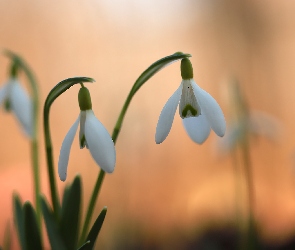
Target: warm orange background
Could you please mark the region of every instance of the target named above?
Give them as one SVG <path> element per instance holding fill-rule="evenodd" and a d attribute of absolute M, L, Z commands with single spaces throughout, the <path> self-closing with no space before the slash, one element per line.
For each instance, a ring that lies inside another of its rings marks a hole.
<path fill-rule="evenodd" d="M 66 78 L 76 76 L 89 76 L 97 81 L 89 87 L 96 115 L 111 133 L 123 103 L 133 83 L 143 70 L 160 58 L 178 51 L 191 53 L 196 82 L 214 96 L 224 111 L 227 118 L 231 116 L 228 98 L 228 83 L 234 77 L 239 80 L 251 109 L 263 111 L 275 116 L 283 126 L 282 136 L 276 144 L 262 137 L 252 142 L 251 147 L 256 197 L 255 215 L 261 230 L 261 238 L 267 241 L 287 239 L 295 230 L 294 154 L 295 138 L 294 134 L 295 122 L 294 102 L 295 84 L 295 15 L 295 2 L 286 0 L 248 1 L 215 0 L 209 1 L 178 0 L 174 1 L 101 1 L 97 0 L 79 1 L 23 1 L 0 1 L 0 47 L 9 49 L 21 55 L 34 70 L 39 81 L 42 106 L 47 94 L 55 84 Z M 122 130 L 117 143 L 117 163 L 115 173 L 106 177 L 97 206 L 96 215 L 105 204 L 110 208 L 99 241 L 106 249 L 111 249 L 128 235 L 134 241 L 141 230 L 160 241 L 165 241 L 169 234 L 179 230 L 184 237 L 189 237 L 191 231 L 213 223 L 227 224 L 234 221 L 235 211 L 235 190 L 233 166 L 229 156 L 220 156 L 214 146 L 218 138 L 213 132 L 202 147 L 195 144 L 187 137 L 177 113 L 170 135 L 162 145 L 156 145 L 154 141 L 155 128 L 162 107 L 181 81 L 178 61 L 159 73 L 143 86 L 133 100 L 125 118 Z M 11 199 L 13 190 L 20 193 L 24 200 L 32 198 L 32 183 L 28 142 L 20 131 L 13 117 L 1 111 L 0 136 L 0 192 L 1 196 L 0 237 L 1 243 L 6 222 L 11 219 Z M 79 113 L 77 98 L 78 87 L 73 87 L 55 102 L 51 111 L 51 124 L 56 165 L 62 140 Z M 87 150 L 79 150 L 77 137 L 71 151 L 68 182 L 78 173 L 82 175 L 85 195 L 84 202 L 85 207 L 99 170 Z M 43 191 L 48 195 L 48 190 L 41 119 L 40 117 L 40 155 Z M 8 61 L 3 55 L 0 59 L 0 79 L 3 84 L 7 80 Z M 244 208 L 246 195 L 239 200 Z M 57 181 L 61 191 L 65 184 Z"/>

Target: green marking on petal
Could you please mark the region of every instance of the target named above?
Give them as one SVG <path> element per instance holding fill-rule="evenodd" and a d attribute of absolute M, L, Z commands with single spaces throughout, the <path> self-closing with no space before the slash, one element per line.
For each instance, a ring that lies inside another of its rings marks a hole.
<path fill-rule="evenodd" d="M 11 110 L 11 103 L 9 99 L 6 99 L 4 103 L 4 107 L 5 111 L 10 112 Z"/>
<path fill-rule="evenodd" d="M 191 105 L 189 104 L 188 103 L 182 111 L 182 117 L 185 118 L 188 116 L 188 112 L 190 111 L 191 112 L 191 116 L 196 117 L 198 115 L 198 111 Z"/>
<path fill-rule="evenodd" d="M 86 143 L 86 140 L 85 135 L 83 135 L 80 141 L 80 147 L 81 149 L 85 147 Z"/>

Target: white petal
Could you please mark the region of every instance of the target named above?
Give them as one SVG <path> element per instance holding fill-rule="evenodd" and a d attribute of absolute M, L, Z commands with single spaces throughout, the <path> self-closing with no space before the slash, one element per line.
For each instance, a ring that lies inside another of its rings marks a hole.
<path fill-rule="evenodd" d="M 191 84 L 198 102 L 199 102 L 201 109 L 201 113 L 206 116 L 207 119 L 211 127 L 216 134 L 221 137 L 225 135 L 226 126 L 225 119 L 222 111 L 220 107 L 214 98 L 208 93 L 202 89 L 195 83 L 193 79 L 191 79 Z"/>
<path fill-rule="evenodd" d="M 182 83 L 179 87 L 168 100 L 161 112 L 156 129 L 156 131 L 155 140 L 157 144 L 161 143 L 165 140 L 169 133 L 171 129 L 175 114 L 178 105 L 181 97 L 182 89 Z"/>
<path fill-rule="evenodd" d="M 183 119 L 183 124 L 185 128 L 187 133 L 191 139 L 195 142 L 199 144 L 201 144 L 208 138 L 211 129 L 209 124 L 205 116 L 204 115 L 200 115 L 197 117 L 191 117 Z"/>
<path fill-rule="evenodd" d="M 8 90 L 8 85 L 9 83 L 5 84 L 0 90 L 0 105 L 1 105 L 3 101 L 4 101 L 7 96 Z"/>
<path fill-rule="evenodd" d="M 113 173 L 116 161 L 116 154 L 114 144 L 111 137 L 106 129 L 102 124 L 95 116 L 92 110 L 87 110 L 86 113 L 85 132 L 85 136 L 90 152 L 92 156 L 96 162 L 104 171 L 108 173 Z"/>
<path fill-rule="evenodd" d="M 10 95 L 11 107 L 14 112 L 16 116 L 16 117 L 24 129 L 27 135 L 31 137 L 32 137 L 33 131 L 32 122 L 32 108 L 33 108 L 31 99 L 25 90 L 19 83 L 20 82 L 16 81 L 12 83 L 11 84 L 11 91 Z"/>
<path fill-rule="evenodd" d="M 60 180 L 65 181 L 67 176 L 67 171 L 69 156 L 71 147 L 79 124 L 80 118 L 80 116 L 79 116 L 66 135 L 63 141 L 60 152 L 58 166 L 58 171 L 60 179 Z"/>

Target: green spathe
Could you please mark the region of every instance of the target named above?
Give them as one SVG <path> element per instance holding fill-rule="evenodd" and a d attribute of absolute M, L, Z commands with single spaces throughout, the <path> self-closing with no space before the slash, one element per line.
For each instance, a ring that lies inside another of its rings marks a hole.
<path fill-rule="evenodd" d="M 89 90 L 85 87 L 81 87 L 78 94 L 78 98 L 80 110 L 83 111 L 92 109 L 92 105 L 91 98 Z"/>
<path fill-rule="evenodd" d="M 193 70 L 192 65 L 189 59 L 187 58 L 185 58 L 181 60 L 181 73 L 182 79 L 186 80 L 188 79 L 192 79 L 193 77 Z"/>

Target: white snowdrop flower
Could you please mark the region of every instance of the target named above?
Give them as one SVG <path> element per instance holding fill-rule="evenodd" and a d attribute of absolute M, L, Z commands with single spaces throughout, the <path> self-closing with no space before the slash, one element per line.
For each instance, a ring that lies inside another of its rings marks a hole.
<path fill-rule="evenodd" d="M 79 116 L 66 135 L 61 147 L 58 165 L 58 171 L 60 180 L 65 181 L 67 176 L 67 170 L 70 151 L 79 123 L 80 127 L 79 140 L 81 149 L 85 147 L 89 150 L 92 156 L 95 161 L 101 168 L 103 170 L 108 173 L 112 173 L 114 170 L 116 159 L 116 154 L 114 144 L 111 137 L 106 129 L 103 125 L 95 116 L 92 110 L 92 107 L 90 95 L 88 88 L 82 87 L 79 92 L 78 96 L 80 109 L 81 111 Z"/>
<path fill-rule="evenodd" d="M 156 130 L 155 140 L 157 144 L 162 143 L 168 135 L 172 126 L 177 107 L 179 106 L 179 113 L 186 131 L 190 138 L 196 143 L 201 144 L 208 138 L 211 128 L 220 137 L 224 136 L 226 128 L 226 125 L 223 113 L 220 107 L 216 101 L 212 96 L 197 85 L 193 79 L 193 69 L 190 61 L 186 58 L 181 61 L 181 69 L 182 81 L 179 87 L 170 98 L 169 98 L 162 111 L 159 118 Z"/>
<path fill-rule="evenodd" d="M 32 110 L 33 106 L 32 101 L 25 89 L 22 86 L 19 81 L 15 78 L 11 78 L 0 90 L 0 105 L 3 104 L 8 111 L 12 110 L 15 115 L 21 126 L 25 132 L 29 137 L 32 137 L 33 131 Z"/>

